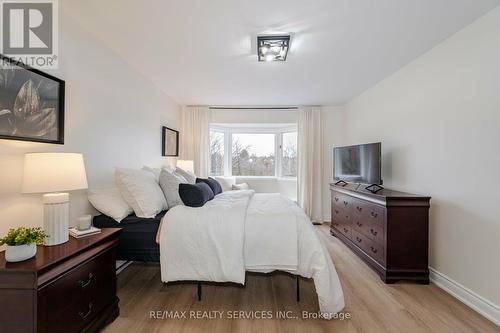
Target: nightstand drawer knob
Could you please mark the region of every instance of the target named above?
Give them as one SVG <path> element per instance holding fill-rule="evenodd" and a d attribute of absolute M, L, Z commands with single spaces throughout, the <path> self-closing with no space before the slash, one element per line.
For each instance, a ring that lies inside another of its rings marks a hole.
<path fill-rule="evenodd" d="M 362 239 L 358 237 L 356 237 L 356 239 L 360 244 L 362 241 Z"/>
<path fill-rule="evenodd" d="M 362 211 L 362 207 L 357 206 L 356 208 L 360 213 Z"/>
<path fill-rule="evenodd" d="M 372 246 L 370 248 L 372 252 L 376 254 L 378 251 L 377 249 Z"/>
<path fill-rule="evenodd" d="M 375 236 L 379 233 L 373 229 L 370 229 L 371 234 L 374 236 Z"/>
<path fill-rule="evenodd" d="M 378 213 L 372 212 L 371 211 L 371 216 L 375 218 L 378 217 Z"/>
<path fill-rule="evenodd" d="M 93 277 L 93 273 L 89 273 L 88 276 L 87 280 L 78 280 L 77 283 L 81 288 L 84 288 L 88 286 L 91 282 L 94 276 Z"/>
<path fill-rule="evenodd" d="M 362 227 L 363 224 L 358 221 L 356 223 L 358 227 Z"/>
<path fill-rule="evenodd" d="M 78 314 L 82 319 L 86 319 L 91 313 L 92 312 L 93 304 L 94 303 L 90 302 L 89 301 L 88 308 L 87 312 L 82 311 L 78 312 Z"/>

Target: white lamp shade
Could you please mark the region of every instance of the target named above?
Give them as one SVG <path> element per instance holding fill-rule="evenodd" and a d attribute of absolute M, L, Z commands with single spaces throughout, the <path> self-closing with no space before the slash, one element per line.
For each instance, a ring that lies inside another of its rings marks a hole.
<path fill-rule="evenodd" d="M 82 154 L 72 153 L 31 153 L 25 154 L 24 163 L 23 193 L 48 193 L 52 192 L 76 190 L 88 188 L 83 157 Z"/>
<path fill-rule="evenodd" d="M 178 168 L 179 168 L 185 171 L 189 171 L 192 173 L 194 173 L 194 162 L 191 160 L 177 160 L 176 164 Z"/>

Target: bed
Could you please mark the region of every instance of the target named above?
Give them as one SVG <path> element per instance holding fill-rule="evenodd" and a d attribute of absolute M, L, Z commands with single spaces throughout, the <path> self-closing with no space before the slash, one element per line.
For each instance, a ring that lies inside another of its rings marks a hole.
<path fill-rule="evenodd" d="M 181 205 L 172 208 L 163 216 L 156 240 L 160 245 L 160 254 L 161 278 L 163 282 L 186 281 L 232 282 L 245 284 L 245 271 L 267 273 L 278 270 L 313 279 L 318 298 L 322 318 L 331 318 L 344 308 L 344 296 L 338 276 L 330 256 L 315 231 L 308 217 L 295 203 L 279 194 L 273 193 L 255 193 L 251 190 L 222 192 L 202 207 L 194 208 Z"/>
<path fill-rule="evenodd" d="M 159 246 L 155 240 L 161 219 L 167 211 L 163 211 L 153 218 L 139 218 L 134 214 L 130 215 L 118 223 L 112 218 L 103 214 L 93 217 L 93 226 L 100 228 L 121 228 L 120 239 L 117 254 L 117 260 L 133 261 L 156 262 L 160 262 L 160 253 Z"/>

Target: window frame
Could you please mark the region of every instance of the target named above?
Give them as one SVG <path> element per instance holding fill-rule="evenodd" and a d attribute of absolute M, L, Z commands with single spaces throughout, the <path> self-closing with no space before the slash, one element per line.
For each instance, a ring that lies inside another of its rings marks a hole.
<path fill-rule="evenodd" d="M 283 149 L 282 151 L 283 137 L 284 133 L 298 132 L 298 128 L 297 124 L 269 124 L 253 124 L 250 126 L 230 124 L 210 124 L 209 131 L 219 132 L 224 134 L 224 171 L 223 176 L 232 176 L 232 134 L 275 134 L 275 157 L 274 176 L 236 176 L 234 177 L 247 178 L 280 178 L 293 180 L 298 177 L 282 176 L 282 169 Z"/>

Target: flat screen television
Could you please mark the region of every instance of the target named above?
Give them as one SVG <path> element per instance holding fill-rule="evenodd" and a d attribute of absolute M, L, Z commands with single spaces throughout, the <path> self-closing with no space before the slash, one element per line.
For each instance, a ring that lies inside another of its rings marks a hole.
<path fill-rule="evenodd" d="M 369 144 L 365 144 L 350 146 L 338 147 L 334 148 L 334 178 L 339 181 L 370 184 L 382 185 L 381 172 L 381 143 L 371 143 Z"/>

